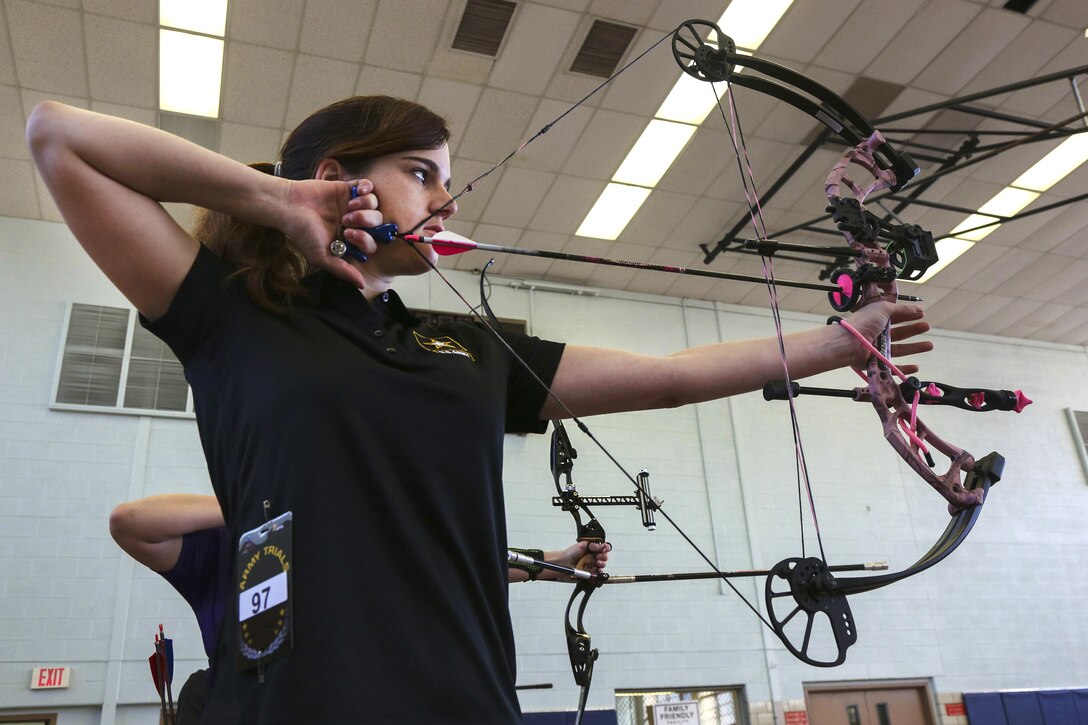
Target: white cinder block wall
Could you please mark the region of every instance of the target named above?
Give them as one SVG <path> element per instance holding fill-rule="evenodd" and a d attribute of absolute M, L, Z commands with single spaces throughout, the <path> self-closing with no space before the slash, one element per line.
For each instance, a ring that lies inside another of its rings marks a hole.
<path fill-rule="evenodd" d="M 585 618 L 599 658 L 589 707 L 613 708 L 615 689 L 743 685 L 752 704 L 801 700 L 804 682 L 928 677 L 944 700 L 964 691 L 1082 686 L 1088 678 L 1088 584 L 1080 574 L 1088 563 L 1088 487 L 1064 409 L 1088 409 L 1084 348 L 935 332 L 938 349 L 923 360 L 925 377 L 963 386 L 1024 388 L 1037 402 L 1023 414 L 971 414 L 950 408 L 925 411 L 932 428 L 980 456 L 996 448 L 1008 459 L 1004 480 L 995 488 L 973 535 L 947 562 L 907 582 L 850 599 L 860 637 L 843 667 L 827 670 L 802 665 L 784 650 L 733 592 L 715 581 L 605 587 L 594 594 Z M 180 680 L 203 662 L 199 636 L 187 606 L 164 582 L 124 558 L 108 536 L 107 512 L 121 501 L 157 492 L 210 492 L 195 425 L 191 420 L 51 411 L 48 406 L 68 302 L 126 306 L 61 225 L 0 217 L 0 658 L 0 711 L 61 710 L 64 723 L 137 722 L 158 708 L 146 665 L 159 621 L 174 638 Z M 692 407 L 603 417 L 586 422 L 632 475 L 645 467 L 668 512 L 722 569 L 764 567 L 800 553 L 794 462 L 786 407 L 753 394 Z M 901 464 L 883 441 L 870 406 L 806 397 L 798 405 L 826 554 L 834 562 L 887 560 L 895 570 L 907 566 L 936 540 L 948 519 L 943 501 Z M 618 293 L 533 291 L 497 279 L 491 303 L 500 316 L 528 320 L 532 333 L 573 343 L 664 354 L 695 345 L 771 334 L 770 318 L 763 310 Z M 521 684 L 554 683 L 554 689 L 522 692 L 525 711 L 573 709 L 577 701 L 563 639 L 562 617 L 569 586 L 534 582 L 511 587 Z M 560 549 L 574 539 L 572 518 L 553 507 L 546 435 L 507 439 L 506 488 L 510 540 L 515 545 Z M 605 508 L 596 511 L 615 547 L 610 566 L 614 574 L 698 570 L 706 566 L 660 515 L 657 532 L 644 532 L 635 509 Z M 573 477 L 584 495 L 629 494 L 633 488 L 582 433 L 569 427 L 578 455 Z M 461 304 L 437 278 L 405 283 L 401 292 L 412 306 L 459 312 Z M 30 691 L 31 667 L 71 665 L 71 686 L 65 690 Z M 815 384 L 854 387 L 857 379 L 842 371 L 824 376 Z M 789 315 L 788 330 L 822 324 L 822 316 Z M 740 580 L 737 589 L 758 603 L 763 582 Z M 474 299 L 476 277 L 454 272 L 454 281 Z M 805 538 L 815 552 L 811 525 Z"/>

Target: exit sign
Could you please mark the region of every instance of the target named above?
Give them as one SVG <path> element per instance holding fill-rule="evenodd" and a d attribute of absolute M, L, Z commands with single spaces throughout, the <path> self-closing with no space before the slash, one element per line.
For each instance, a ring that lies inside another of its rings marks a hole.
<path fill-rule="evenodd" d="M 69 685 L 69 677 L 71 668 L 67 666 L 60 666 L 56 667 L 42 667 L 34 668 L 32 672 L 31 683 L 31 689 L 48 689 L 67 688 Z"/>

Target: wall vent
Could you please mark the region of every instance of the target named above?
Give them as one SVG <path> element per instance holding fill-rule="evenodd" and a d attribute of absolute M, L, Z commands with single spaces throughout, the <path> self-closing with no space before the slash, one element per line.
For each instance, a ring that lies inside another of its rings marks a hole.
<path fill-rule="evenodd" d="M 453 48 L 496 58 L 517 3 L 506 0 L 468 0 L 452 45 Z"/>
<path fill-rule="evenodd" d="M 1003 7 L 1005 9 L 1022 14 L 1026 14 L 1036 3 L 1037 0 L 1007 0 Z"/>
<path fill-rule="evenodd" d="M 598 19 L 594 22 L 570 68 L 572 72 L 607 78 L 613 73 L 626 52 L 636 32 L 636 28 Z"/>

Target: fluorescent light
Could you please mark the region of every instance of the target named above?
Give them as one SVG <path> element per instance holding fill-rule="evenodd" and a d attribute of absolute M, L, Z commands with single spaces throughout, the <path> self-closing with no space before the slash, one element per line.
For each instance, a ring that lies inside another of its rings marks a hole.
<path fill-rule="evenodd" d="M 1012 186 L 1042 192 L 1048 189 L 1085 162 L 1088 158 L 1088 132 L 1082 132 L 1068 138 L 1013 182 Z"/>
<path fill-rule="evenodd" d="M 160 45 L 159 106 L 161 110 L 214 118 L 218 117 L 224 40 L 168 30 L 160 28 Z"/>
<path fill-rule="evenodd" d="M 960 238 L 948 237 L 935 242 L 939 261 L 928 269 L 926 273 L 918 280 L 912 280 L 901 279 L 897 281 L 901 283 L 921 284 L 929 280 L 973 246 L 975 242 Z"/>
<path fill-rule="evenodd" d="M 709 84 L 683 72 L 655 115 L 657 118 L 684 123 L 699 125 L 716 106 L 717 100 L 725 94 L 726 82 Z"/>
<path fill-rule="evenodd" d="M 962 239 L 976 241 L 980 240 L 997 229 L 998 224 L 993 224 L 980 229 L 973 229 L 982 225 L 994 223 L 999 221 L 996 217 L 980 214 L 972 214 L 949 232 L 950 236 L 957 236 Z"/>
<path fill-rule="evenodd" d="M 225 36 L 225 26 L 227 6 L 227 0 L 159 0 L 159 25 L 168 27 L 221 37 Z"/>
<path fill-rule="evenodd" d="M 576 232 L 579 236 L 613 240 L 618 237 L 650 193 L 651 189 L 637 186 L 632 186 L 616 183 L 609 183 Z"/>
<path fill-rule="evenodd" d="M 697 127 L 693 125 L 654 119 L 649 124 L 624 160 L 612 179 L 616 182 L 649 187 L 655 186 L 689 141 Z"/>
<path fill-rule="evenodd" d="M 998 217 L 1012 217 L 1040 196 L 1038 192 L 1015 188 L 1010 186 L 1004 189 L 978 209 L 979 214 L 990 215 Z"/>
<path fill-rule="evenodd" d="M 717 23 L 724 34 L 732 38 L 738 48 L 745 48 L 753 51 L 757 49 L 793 2 L 793 0 L 733 0 Z"/>

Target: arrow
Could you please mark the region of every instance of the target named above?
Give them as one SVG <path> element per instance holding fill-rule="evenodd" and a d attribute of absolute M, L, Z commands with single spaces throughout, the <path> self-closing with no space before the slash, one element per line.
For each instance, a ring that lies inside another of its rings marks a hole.
<path fill-rule="evenodd" d="M 680 266 L 628 261 L 542 250 L 511 247 L 477 242 L 450 231 L 443 231 L 431 236 L 426 236 L 411 234 L 403 235 L 404 239 L 410 243 L 420 242 L 432 245 L 438 254 L 444 256 L 451 256 L 474 250 L 496 253 L 538 257 L 566 261 L 583 262 L 602 265 L 624 267 L 643 270 L 657 271 L 727 280 L 766 284 L 764 277 L 693 269 Z M 836 285 L 800 282 L 787 280 L 776 280 L 775 285 L 785 287 L 791 287 L 828 292 L 842 293 L 842 289 Z"/>

